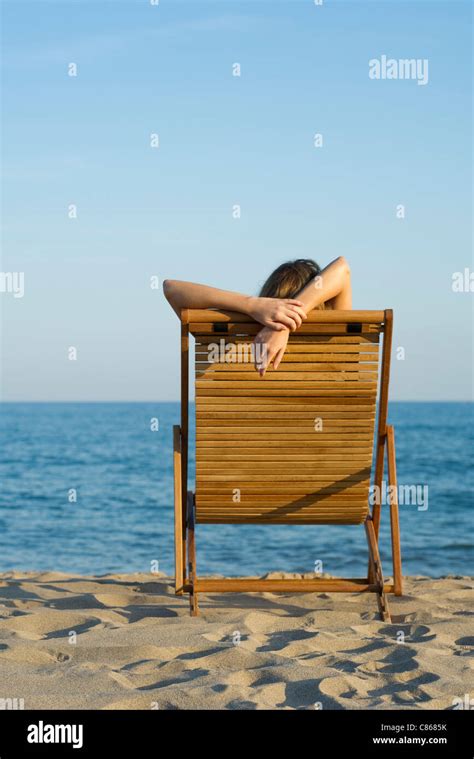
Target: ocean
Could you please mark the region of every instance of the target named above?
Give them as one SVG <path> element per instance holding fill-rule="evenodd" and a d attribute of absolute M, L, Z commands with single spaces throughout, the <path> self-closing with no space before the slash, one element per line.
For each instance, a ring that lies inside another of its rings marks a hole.
<path fill-rule="evenodd" d="M 0 570 L 55 570 L 68 573 L 94 574 L 161 571 L 173 575 L 173 481 L 172 426 L 179 422 L 179 403 L 4 403 L 0 410 Z M 399 485 L 418 486 L 416 503 L 409 498 L 400 508 L 403 574 L 415 575 L 473 575 L 473 496 L 472 439 L 473 403 L 445 403 L 391 402 L 388 420 L 395 425 Z M 317 567 L 334 575 L 362 576 L 366 573 L 367 551 L 363 526 L 325 526 L 197 525 L 197 574 L 216 573 L 230 576 L 260 574 L 270 571 L 311 572 Z M 389 519 L 388 506 L 382 507 L 381 552 L 385 575 L 391 574 Z M 194 476 L 194 458 L 190 457 L 190 483 Z"/>

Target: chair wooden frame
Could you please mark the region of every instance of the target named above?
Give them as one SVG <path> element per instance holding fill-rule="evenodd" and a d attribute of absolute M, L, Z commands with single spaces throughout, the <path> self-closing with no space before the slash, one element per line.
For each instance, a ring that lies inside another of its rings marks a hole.
<path fill-rule="evenodd" d="M 384 470 L 384 460 L 386 455 L 388 466 L 388 483 L 390 487 L 390 516 L 393 582 L 389 583 L 384 580 L 379 549 L 379 532 L 381 516 L 381 505 L 378 498 L 364 521 L 369 556 L 367 574 L 364 578 L 265 579 L 261 578 L 198 578 L 196 569 L 195 516 L 195 494 L 188 489 L 189 381 L 189 337 L 202 329 L 202 324 L 249 323 L 248 317 L 232 312 L 184 309 L 181 313 L 181 423 L 173 428 L 174 470 L 175 564 L 175 591 L 177 595 L 189 594 L 191 616 L 199 615 L 198 594 L 213 592 L 375 592 L 382 621 L 391 621 L 387 594 L 402 595 L 402 576 L 396 464 L 394 427 L 387 424 L 389 383 L 393 322 L 392 310 L 378 311 L 314 311 L 308 315 L 308 323 L 342 323 L 346 324 L 380 322 L 380 331 L 384 333 L 378 399 L 378 423 L 375 432 L 375 464 L 373 482 L 377 493 L 381 493 Z"/>

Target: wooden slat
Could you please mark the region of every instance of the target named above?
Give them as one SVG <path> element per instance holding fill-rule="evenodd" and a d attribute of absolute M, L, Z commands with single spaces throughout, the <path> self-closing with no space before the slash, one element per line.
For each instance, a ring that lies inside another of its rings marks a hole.
<path fill-rule="evenodd" d="M 272 462 L 283 461 L 312 461 L 316 463 L 320 461 L 368 461 L 372 461 L 372 446 L 368 445 L 361 449 L 351 450 L 341 450 L 335 447 L 328 449 L 325 453 L 319 448 L 307 448 L 296 450 L 292 448 L 283 451 L 275 447 L 270 450 L 254 448 L 239 447 L 234 449 L 227 449 L 220 451 L 217 443 L 213 448 L 199 447 L 196 458 L 197 461 L 268 461 Z"/>
<path fill-rule="evenodd" d="M 260 416 L 253 418 L 240 418 L 234 414 L 230 415 L 226 418 L 213 418 L 207 419 L 197 416 L 198 426 L 205 424 L 206 429 L 221 428 L 231 425 L 238 425 L 249 429 L 260 427 L 271 430 L 272 428 L 285 429 L 289 426 L 296 426 L 300 429 L 315 430 L 315 420 L 321 420 L 325 431 L 335 431 L 366 430 L 373 431 L 373 418 L 329 418 L 322 414 L 313 414 L 305 416 L 298 416 L 296 411 L 292 415 L 277 417 L 264 417 Z"/>
<path fill-rule="evenodd" d="M 226 511 L 209 511 L 204 507 L 199 509 L 199 516 L 198 521 L 202 522 L 203 519 L 212 520 L 218 520 L 227 518 L 234 522 L 241 521 L 242 523 L 256 521 L 254 520 L 264 519 L 270 523 L 279 523 L 283 520 L 287 523 L 293 523 L 297 524 L 310 520 L 314 523 L 336 523 L 345 520 L 349 520 L 356 523 L 362 523 L 367 516 L 367 511 L 360 507 L 351 511 L 346 508 L 337 513 L 329 511 L 323 511 L 319 512 L 309 510 L 296 513 L 280 508 L 273 511 L 251 511 L 239 513 L 234 513 Z"/>
<path fill-rule="evenodd" d="M 305 516 L 298 519 L 287 518 L 285 517 L 271 518 L 267 515 L 262 515 L 253 517 L 251 516 L 240 518 L 228 518 L 225 516 L 217 516 L 209 515 L 196 520 L 200 523 L 215 524 L 292 524 L 297 525 L 336 524 L 350 524 L 355 525 L 364 523 L 365 519 L 364 515 L 353 515 L 334 519 L 324 518 L 319 519 L 313 516 Z"/>
<path fill-rule="evenodd" d="M 233 401 L 226 396 L 213 399 L 210 395 L 196 400 L 211 400 L 210 404 L 206 405 L 196 402 L 195 414 L 201 416 L 199 423 L 204 423 L 202 416 L 207 417 L 207 410 L 218 414 L 229 413 L 265 414 L 264 418 L 270 418 L 283 414 L 282 419 L 295 418 L 301 418 L 299 414 L 304 413 L 309 415 L 303 418 L 314 418 L 323 416 L 328 419 L 373 419 L 376 409 L 375 398 L 368 396 L 360 396 L 336 397 L 324 396 L 323 398 L 302 396 L 294 399 L 295 403 L 275 407 L 268 403 L 260 403 L 264 399 L 245 396 L 240 396 Z M 289 397 L 273 396 L 267 400 L 278 402 L 284 400 L 294 400 Z M 248 416 L 243 418 L 260 418 Z M 306 403 L 299 403 L 305 400 L 309 401 Z M 326 415 L 332 414 L 332 417 Z"/>
<path fill-rule="evenodd" d="M 295 513 L 313 511 L 318 514 L 323 512 L 334 513 L 359 510 L 367 507 L 367 498 L 363 493 L 347 501 L 340 495 L 336 497 L 317 498 L 313 496 L 305 495 L 293 497 L 281 494 L 272 501 L 264 500 L 263 497 L 256 501 L 249 498 L 239 503 L 232 502 L 228 499 L 214 500 L 209 501 L 207 497 L 202 497 L 199 504 L 201 508 L 205 508 L 209 510 L 224 511 L 234 514 L 239 514 L 245 512 L 271 512 L 276 513 L 282 510 Z"/>
<path fill-rule="evenodd" d="M 344 388 L 348 386 L 352 388 L 371 388 L 377 386 L 377 373 L 369 371 L 363 372 L 351 372 L 347 371 L 335 372 L 299 372 L 271 371 L 266 374 L 264 378 L 260 378 L 254 369 L 249 372 L 230 371 L 226 372 L 196 372 L 196 387 L 215 387 L 218 393 L 221 387 L 252 388 L 260 389 L 263 383 L 285 383 L 285 387 L 294 388 L 300 387 L 305 388 L 333 387 L 333 380 L 335 388 Z M 327 383 L 331 381 L 331 386 Z"/>
<path fill-rule="evenodd" d="M 263 428 L 251 428 L 240 427 L 224 428 L 215 427 L 196 431 L 196 441 L 214 440 L 218 441 L 234 439 L 237 445 L 245 441 L 257 440 L 261 441 L 263 436 L 266 440 L 291 440 L 314 441 L 324 444 L 328 441 L 346 441 L 350 444 L 354 441 L 365 441 L 371 445 L 373 436 L 367 433 L 355 431 L 333 433 L 329 432 L 317 432 L 299 427 L 284 427 L 280 430 Z"/>
<path fill-rule="evenodd" d="M 361 498 L 346 502 L 340 501 L 334 503 L 330 500 L 319 503 L 299 503 L 295 505 L 291 502 L 287 503 L 272 503 L 226 504 L 226 502 L 209 504 L 208 503 L 200 504 L 199 509 L 200 514 L 206 513 L 210 516 L 229 516 L 235 518 L 243 516 L 256 516 L 267 514 L 275 518 L 279 518 L 285 514 L 291 514 L 294 518 L 312 515 L 324 515 L 336 518 L 359 515 L 368 511 L 367 499 Z"/>
<path fill-rule="evenodd" d="M 199 518 L 205 514 L 209 516 L 228 516 L 235 519 L 244 516 L 255 517 L 265 513 L 274 518 L 280 518 L 286 515 L 300 518 L 306 516 L 323 515 L 333 518 L 343 518 L 348 516 L 360 518 L 368 515 L 367 496 L 362 494 L 358 499 L 354 498 L 344 502 L 340 500 L 334 503 L 330 498 L 324 503 L 310 504 L 296 508 L 283 502 L 267 503 L 249 503 L 248 507 L 239 509 L 231 508 L 235 505 L 224 502 L 209 504 L 199 504 L 197 512 Z M 289 497 L 287 502 L 292 503 L 294 498 Z"/>
<path fill-rule="evenodd" d="M 320 453 L 359 454 L 372 452 L 373 440 L 373 433 L 357 430 L 338 433 L 331 431 L 324 433 L 320 433 L 304 431 L 288 432 L 284 430 L 276 431 L 267 431 L 265 427 L 263 430 L 240 433 L 228 433 L 214 434 L 208 430 L 196 433 L 197 446 L 205 452 L 208 447 L 214 447 L 210 444 L 218 445 L 235 441 L 235 454 L 258 453 L 258 451 L 250 450 L 261 444 L 263 439 L 267 440 L 270 448 L 286 441 L 292 444 L 286 446 L 286 453 L 295 455 L 299 452 L 293 448 L 295 447 L 308 454 L 313 453 Z M 260 453 L 267 452 L 266 444 Z M 249 444 L 249 451 L 246 451 L 246 440 Z M 273 451 L 277 453 L 284 453 L 284 451 Z"/>
<path fill-rule="evenodd" d="M 373 353 L 295 353 L 291 355 L 284 355 L 280 365 L 286 372 L 327 370 L 328 366 L 335 366 L 334 371 L 344 370 L 347 363 L 349 371 L 360 364 L 363 369 L 367 367 L 378 370 L 378 362 Z M 227 371 L 230 365 L 233 371 L 249 371 L 248 367 L 253 367 L 253 357 L 231 355 L 227 361 L 221 361 L 221 355 L 215 361 L 213 356 L 206 353 L 196 353 L 196 369 L 202 371 L 209 369 L 216 371 Z"/>
<path fill-rule="evenodd" d="M 361 524 L 367 516 L 360 508 L 358 511 L 335 514 L 330 512 L 318 514 L 309 512 L 298 514 L 287 513 L 282 509 L 280 514 L 273 514 L 266 512 L 259 513 L 255 512 L 251 512 L 243 514 L 229 514 L 226 512 L 220 513 L 203 511 L 201 508 L 198 522 L 205 520 L 227 519 L 228 517 L 229 522 L 234 522 L 247 520 L 253 522 L 261 519 L 268 523 L 279 524 L 307 524 L 309 519 L 314 524 L 335 524 L 338 522 L 351 522 L 354 524 Z"/>
<path fill-rule="evenodd" d="M 275 463 L 271 461 L 267 462 L 235 462 L 231 465 L 225 461 L 197 461 L 196 466 L 196 472 L 199 474 L 209 472 L 214 472 L 231 471 L 232 475 L 241 476 L 248 472 L 252 472 L 271 473 L 275 471 Z M 357 463 L 354 464 L 350 462 L 345 464 L 339 460 L 331 462 L 321 462 L 317 465 L 313 462 L 291 462 L 291 469 L 292 473 L 297 474 L 306 472 L 325 473 L 332 472 L 336 474 L 340 474 L 349 473 L 361 468 Z M 370 468 L 368 470 L 370 474 Z"/>
<path fill-rule="evenodd" d="M 196 587 L 200 593 L 221 592 L 244 592 L 248 593 L 255 592 L 269 592 L 273 593 L 284 592 L 292 593 L 297 592 L 307 593 L 312 592 L 374 592 L 378 587 L 362 578 L 347 578 L 327 579 L 323 578 L 307 579 L 303 578 L 299 579 L 233 578 L 216 579 L 212 578 L 197 578 Z M 389 586 L 385 585 L 385 590 L 389 593 Z"/>
<path fill-rule="evenodd" d="M 228 461 L 229 463 L 235 461 L 263 461 L 274 462 L 283 461 L 287 462 L 300 461 L 304 461 L 313 462 L 316 467 L 319 462 L 328 462 L 333 461 L 337 462 L 354 461 L 360 463 L 370 463 L 372 457 L 372 453 L 354 454 L 344 454 L 340 453 L 326 454 L 315 454 L 307 453 L 295 454 L 292 452 L 275 455 L 274 451 L 262 453 L 253 453 L 254 449 L 241 453 L 222 453 L 215 449 L 201 449 L 197 460 L 201 462 L 208 461 Z"/>
<path fill-rule="evenodd" d="M 258 407 L 254 410 L 249 408 L 250 404 L 245 403 L 241 411 L 237 406 L 224 410 L 218 406 L 214 406 L 212 411 L 206 413 L 203 408 L 197 408 L 195 417 L 198 425 L 205 424 L 212 421 L 217 424 L 221 421 L 236 421 L 241 422 L 253 420 L 258 425 L 260 421 L 267 421 L 278 420 L 282 422 L 312 420 L 321 418 L 333 426 L 352 421 L 356 423 L 370 423 L 372 426 L 375 418 L 375 406 L 367 406 L 365 410 L 353 410 L 353 405 L 334 411 L 329 407 L 316 407 L 305 410 L 306 406 L 290 407 L 294 410 L 287 410 L 283 407 L 277 410 L 271 409 L 267 406 Z"/>
<path fill-rule="evenodd" d="M 234 520 L 250 520 L 267 517 L 269 521 L 289 518 L 295 522 L 307 519 L 326 520 L 330 523 L 344 519 L 362 521 L 368 516 L 368 507 L 361 502 L 355 503 L 351 508 L 348 504 L 340 504 L 339 508 L 322 508 L 309 507 L 293 510 L 282 505 L 274 505 L 266 508 L 261 505 L 240 510 L 234 510 L 216 506 L 212 508 L 206 505 L 199 505 L 199 521 L 205 518 L 210 519 L 217 519 L 228 518 Z"/>
<path fill-rule="evenodd" d="M 345 445 L 339 440 L 316 440 L 312 438 L 302 441 L 297 435 L 292 442 L 291 448 L 292 452 L 300 444 L 306 452 L 313 449 L 317 452 L 321 453 L 330 452 L 335 448 L 342 452 L 346 451 L 350 453 L 360 449 L 364 451 L 371 449 L 367 441 L 345 441 Z M 235 448 L 235 441 L 223 439 L 215 440 L 202 439 L 197 442 L 197 447 L 203 449 L 220 447 L 225 448 Z M 265 444 L 265 449 L 280 448 L 289 449 L 288 441 L 281 439 L 268 439 Z M 261 438 L 247 441 L 247 448 L 262 448 L 262 443 Z"/>
<path fill-rule="evenodd" d="M 337 363 L 352 362 L 368 362 L 378 364 L 378 354 L 371 351 L 348 351 L 334 352 L 330 349 L 323 352 L 304 352 L 302 348 L 300 352 L 286 353 L 283 357 L 281 365 L 301 364 L 308 363 L 314 366 L 321 362 L 324 366 L 329 362 Z M 224 369 L 231 365 L 240 365 L 244 366 L 253 363 L 255 357 L 253 351 L 238 351 L 235 347 L 226 353 L 221 352 L 196 350 L 195 355 L 196 361 L 199 365 L 220 366 Z"/>
<path fill-rule="evenodd" d="M 224 492 L 200 493 L 198 497 L 199 504 L 226 508 L 255 506 L 282 505 L 288 504 L 291 500 L 286 493 L 262 492 L 250 493 L 245 489 L 241 491 L 241 501 L 237 504 L 233 499 L 234 489 L 227 488 Z M 303 503 L 328 505 L 336 507 L 347 504 L 367 503 L 367 484 L 363 487 L 358 485 L 347 490 L 328 493 L 324 490 L 319 490 L 302 494 L 295 494 L 294 500 Z"/>
<path fill-rule="evenodd" d="M 302 420 L 309 419 L 313 420 L 322 415 L 325 421 L 335 426 L 351 425 L 353 423 L 355 427 L 360 423 L 372 423 L 375 418 L 375 414 L 371 411 L 363 412 L 351 412 L 353 411 L 337 412 L 327 411 L 321 412 L 320 408 L 312 411 L 280 411 L 246 411 L 246 404 L 241 410 L 221 411 L 206 411 L 198 410 L 196 413 L 196 419 L 198 423 L 202 422 L 209 426 L 220 423 L 220 421 L 235 420 L 243 424 L 245 420 L 266 421 Z"/>
<path fill-rule="evenodd" d="M 293 353 L 302 351 L 309 353 L 330 351 L 350 351 L 377 350 L 380 338 L 379 333 L 373 333 L 354 335 L 319 335 L 307 336 L 291 332 L 286 352 Z M 239 346 L 246 344 L 251 346 L 254 340 L 244 336 L 233 336 L 231 341 L 227 340 L 228 336 L 216 335 L 202 335 L 196 337 L 195 345 L 198 351 L 200 346 L 208 346 L 209 344 L 226 345 L 230 342 Z"/>
<path fill-rule="evenodd" d="M 378 310 L 338 310 L 328 309 L 326 310 L 312 310 L 307 315 L 306 323 L 330 323 L 337 322 L 342 320 L 346 323 L 363 323 L 376 321 L 382 324 L 384 322 L 385 312 Z M 183 322 L 189 323 L 193 322 L 204 323 L 208 323 L 247 322 L 249 317 L 241 312 L 226 310 L 198 309 L 187 309 L 182 315 Z"/>
<path fill-rule="evenodd" d="M 352 518 L 362 519 L 368 512 L 367 504 L 360 500 L 345 503 L 341 502 L 327 505 L 321 504 L 301 506 L 296 509 L 289 507 L 282 503 L 266 504 L 249 504 L 246 508 L 236 509 L 228 508 L 224 505 L 215 504 L 211 505 L 204 503 L 199 505 L 199 517 L 223 517 L 228 516 L 234 519 L 248 517 L 252 518 L 266 515 L 276 519 L 289 515 L 295 519 L 310 517 L 322 517 L 331 519 Z"/>
<path fill-rule="evenodd" d="M 257 516 L 261 514 L 267 514 L 276 518 L 290 514 L 295 517 L 315 515 L 325 515 L 331 517 L 339 517 L 364 514 L 368 514 L 367 497 L 361 494 L 358 498 L 347 500 L 340 499 L 336 501 L 330 498 L 325 501 L 304 501 L 304 496 L 299 499 L 288 498 L 287 502 L 283 501 L 266 502 L 262 501 L 256 502 L 251 501 L 240 504 L 230 503 L 224 500 L 210 503 L 206 500 L 198 504 L 198 513 L 201 517 L 205 512 L 209 515 L 227 515 L 234 518 L 241 516 Z"/>
<path fill-rule="evenodd" d="M 298 440 L 298 437 L 306 441 L 316 437 L 323 442 L 327 440 L 337 440 L 351 442 L 355 440 L 366 440 L 371 446 L 374 435 L 373 426 L 362 424 L 357 426 L 333 427 L 329 425 L 320 431 L 314 429 L 314 425 L 309 423 L 299 424 L 297 418 L 293 423 L 289 422 L 278 424 L 270 420 L 263 420 L 262 424 L 245 425 L 234 421 L 230 421 L 221 425 L 207 426 L 201 431 L 201 427 L 196 434 L 196 440 L 229 440 L 231 436 L 235 434 L 235 438 L 240 444 L 247 435 L 247 440 L 257 440 L 268 435 L 268 440 Z M 230 426 L 236 424 L 240 426 Z"/>
<path fill-rule="evenodd" d="M 239 488 L 242 494 L 246 496 L 255 495 L 264 495 L 270 493 L 276 495 L 287 495 L 297 497 L 305 496 L 309 494 L 315 494 L 319 497 L 322 495 L 319 486 L 314 483 L 274 483 L 273 487 L 269 489 L 267 483 L 250 482 L 239 483 Z M 215 483 L 206 481 L 202 484 L 196 497 L 198 499 L 202 496 L 212 495 L 221 496 L 227 498 L 232 487 L 232 483 Z M 345 497 L 352 494 L 356 495 L 358 494 L 366 496 L 368 491 L 368 482 L 363 483 L 354 483 L 347 487 L 341 488 L 341 484 L 324 487 L 324 494 L 328 493 L 343 493 Z"/>
<path fill-rule="evenodd" d="M 375 398 L 376 392 L 376 388 L 372 389 L 357 387 L 357 383 L 346 383 L 344 390 L 334 389 L 334 383 L 330 387 L 323 387 L 317 388 L 313 386 L 311 389 L 298 387 L 298 389 L 283 387 L 272 387 L 269 389 L 268 385 L 260 386 L 253 388 L 246 387 L 240 388 L 231 387 L 236 383 L 229 382 L 223 383 L 224 387 L 216 388 L 214 383 L 211 383 L 212 387 L 207 386 L 198 388 L 198 397 L 225 398 L 229 397 L 234 398 L 261 398 L 262 396 L 266 398 L 317 398 Z M 356 384 L 355 388 L 346 386 L 350 384 Z"/>
<path fill-rule="evenodd" d="M 297 330 L 298 336 L 317 335 L 345 335 L 347 332 L 347 325 L 342 323 L 321 324 L 309 323 L 304 322 Z M 254 323 L 237 323 L 229 322 L 227 325 L 226 337 L 239 335 L 244 336 L 255 336 L 263 329 L 262 325 Z M 213 324 L 191 322 L 189 325 L 190 332 L 198 338 L 204 337 L 212 335 L 219 339 L 223 337 L 223 333 L 216 333 Z M 364 336 L 368 334 L 379 333 L 382 331 L 383 327 L 376 323 L 367 323 L 363 325 L 363 332 L 359 334 Z"/>
<path fill-rule="evenodd" d="M 205 498 L 200 503 L 200 507 L 209 511 L 220 511 L 232 514 L 241 514 L 245 512 L 254 513 L 261 513 L 268 512 L 276 515 L 283 511 L 296 514 L 311 512 L 318 514 L 325 513 L 332 514 L 345 513 L 349 511 L 354 512 L 367 508 L 367 498 L 363 494 L 346 502 L 342 497 L 336 498 L 316 499 L 312 496 L 305 495 L 295 498 L 282 495 L 276 500 L 271 502 L 262 500 L 256 501 L 245 500 L 241 503 L 231 503 L 225 500 L 208 502 Z"/>
<path fill-rule="evenodd" d="M 294 419 L 311 418 L 323 415 L 327 419 L 355 419 L 372 420 L 375 416 L 375 403 L 342 405 L 328 404 L 326 399 L 321 405 L 317 401 L 312 404 L 309 400 L 307 404 L 296 403 L 280 404 L 276 406 L 269 404 L 263 404 L 259 401 L 237 400 L 233 403 L 223 399 L 215 403 L 205 404 L 200 402 L 196 403 L 195 416 L 201 420 L 208 419 L 217 419 L 222 418 L 226 415 L 230 418 L 236 416 L 241 419 L 250 418 L 259 419 L 279 417 L 283 419 L 296 418 Z M 280 399 L 271 399 L 277 402 Z"/>
<path fill-rule="evenodd" d="M 255 371 L 239 376 L 232 376 L 239 373 L 229 372 L 223 376 L 210 379 L 196 379 L 196 390 L 207 388 L 214 389 L 218 393 L 223 389 L 256 389 L 260 390 L 271 382 L 284 382 L 286 388 L 291 390 L 304 389 L 330 389 L 334 387 L 339 390 L 366 388 L 372 389 L 378 385 L 375 380 L 350 376 L 354 373 L 347 373 L 347 379 L 344 373 L 332 373 L 326 378 L 323 373 L 306 376 L 292 376 L 288 373 L 278 371 L 270 372 L 263 378 L 257 378 Z"/>
<path fill-rule="evenodd" d="M 329 411 L 365 411 L 368 407 L 375 408 L 375 400 L 368 398 L 355 399 L 350 397 L 344 398 L 334 398 L 328 397 L 312 399 L 306 396 L 294 397 L 266 397 L 264 395 L 258 398 L 241 400 L 241 398 L 231 399 L 225 397 L 197 396 L 195 402 L 196 410 L 252 410 L 269 410 L 284 411 L 289 410 L 310 411 L 322 409 Z"/>
<path fill-rule="evenodd" d="M 319 516 L 323 515 L 334 518 L 342 518 L 346 516 L 357 517 L 368 512 L 367 498 L 362 497 L 345 502 L 340 501 L 333 503 L 329 498 L 326 502 L 316 503 L 300 503 L 291 499 L 286 503 L 271 503 L 227 504 L 226 502 L 199 505 L 199 515 L 206 513 L 210 516 L 227 516 L 235 518 L 246 516 L 253 517 L 266 514 L 270 517 L 279 518 L 285 515 L 290 515 L 295 518 L 299 518 L 312 515 Z"/>
<path fill-rule="evenodd" d="M 238 487 L 240 480 L 247 480 L 261 474 L 262 482 L 267 482 L 266 478 L 275 474 L 275 465 L 264 465 L 260 462 L 235 463 L 229 472 L 229 466 L 225 464 L 222 465 L 206 462 L 196 467 L 196 478 L 198 482 L 204 480 L 208 477 L 226 477 L 225 482 L 229 482 L 232 487 Z M 357 474 L 364 467 L 354 466 L 342 466 L 338 461 L 337 464 L 315 466 L 311 463 L 292 463 L 291 468 L 291 477 L 299 477 L 303 482 L 309 477 L 320 477 L 316 484 L 325 483 L 332 484 L 336 482 L 364 482 L 369 479 L 370 470 L 368 466 L 369 474 L 364 477 Z"/>
<path fill-rule="evenodd" d="M 266 506 L 280 506 L 301 501 L 307 498 L 312 498 L 314 503 L 331 509 L 334 501 L 334 508 L 343 505 L 348 507 L 362 503 L 367 504 L 368 496 L 368 483 L 361 485 L 357 483 L 345 489 L 334 486 L 328 486 L 317 491 L 316 495 L 311 493 L 314 483 L 309 486 L 299 483 L 292 483 L 291 487 L 277 482 L 275 490 L 271 489 L 255 488 L 255 492 L 251 492 L 251 488 L 248 484 L 241 492 L 245 502 L 250 505 L 255 504 Z M 202 499 L 209 507 L 213 506 L 225 508 L 230 511 L 236 505 L 234 501 L 230 502 L 231 494 L 229 486 L 222 492 L 222 482 L 219 490 L 211 491 L 210 486 L 203 485 L 207 492 L 200 492 L 196 500 L 200 504 Z M 269 491 L 275 500 L 266 501 L 265 497 Z"/>
<path fill-rule="evenodd" d="M 314 474 L 307 472 L 300 474 L 295 474 L 291 471 L 283 474 L 271 473 L 262 473 L 250 474 L 246 472 L 237 473 L 237 472 L 214 473 L 196 474 L 196 484 L 201 482 L 208 483 L 216 482 L 227 483 L 234 487 L 238 484 L 239 489 L 244 489 L 246 483 L 254 482 L 263 483 L 304 483 L 310 490 L 316 487 L 320 488 L 343 483 L 345 485 L 356 483 L 363 483 L 368 481 L 367 474 L 351 474 L 347 475 L 343 473 L 333 474 Z"/>
<path fill-rule="evenodd" d="M 314 374 L 317 380 L 319 374 L 328 372 L 340 374 L 349 372 L 358 374 L 367 372 L 377 374 L 378 365 L 372 362 L 362 362 L 355 360 L 347 363 L 342 361 L 338 362 L 330 361 L 326 362 L 298 363 L 281 363 L 277 371 L 271 365 L 267 370 L 266 379 L 274 373 L 292 375 L 287 378 L 293 380 L 300 374 Z M 255 367 L 249 363 L 224 363 L 196 362 L 196 376 L 211 375 L 213 379 L 218 380 L 220 374 L 234 374 L 251 375 L 248 377 L 236 377 L 236 379 L 255 379 Z M 341 377 L 336 375 L 335 380 Z"/>
<path fill-rule="evenodd" d="M 337 360 L 341 356 L 347 356 L 356 360 L 360 357 L 370 356 L 375 358 L 365 360 L 378 360 L 379 354 L 379 345 L 370 341 L 366 343 L 333 343 L 328 341 L 333 339 L 329 338 L 323 342 L 296 343 L 290 339 L 282 362 L 289 361 L 313 360 L 321 361 L 331 357 L 327 360 Z M 253 342 L 228 342 L 220 343 L 210 339 L 205 343 L 195 343 L 195 355 L 200 360 L 206 360 L 212 350 L 209 346 L 219 346 L 218 357 L 234 355 L 243 359 L 253 354 Z M 215 356 L 215 347 L 212 352 Z"/>
<path fill-rule="evenodd" d="M 378 374 L 379 367 L 377 362 L 371 361 L 361 361 L 357 358 L 351 359 L 347 354 L 340 354 L 339 360 L 317 361 L 312 361 L 310 357 L 306 357 L 306 361 L 282 361 L 278 369 L 274 368 L 273 364 L 269 365 L 265 375 L 265 379 L 274 374 L 278 375 L 291 373 L 292 375 L 307 374 L 335 373 L 339 375 L 347 373 L 362 373 L 369 372 Z M 223 379 L 218 375 L 233 374 L 252 375 L 249 377 L 235 377 L 240 380 L 247 379 L 255 381 L 255 361 L 240 361 L 218 362 L 208 361 L 198 357 L 195 367 L 195 375 L 209 374 L 215 380 Z M 296 375 L 287 378 L 295 382 Z"/>
<path fill-rule="evenodd" d="M 222 519 L 227 517 L 231 520 L 252 520 L 266 517 L 269 521 L 287 519 L 297 523 L 302 520 L 311 519 L 320 523 L 324 520 L 331 523 L 346 519 L 350 519 L 360 523 L 368 516 L 368 510 L 366 505 L 356 502 L 352 508 L 342 504 L 338 509 L 306 507 L 299 510 L 293 510 L 281 505 L 275 505 L 268 508 L 260 507 L 249 508 L 245 510 L 234 510 L 216 507 L 212 509 L 205 505 L 200 505 L 198 521 L 205 519 Z"/>
<path fill-rule="evenodd" d="M 330 498 L 324 502 L 304 502 L 304 497 L 296 500 L 288 499 L 288 503 L 282 502 L 267 503 L 263 502 L 239 504 L 230 504 L 225 502 L 205 503 L 199 505 L 199 514 L 206 512 L 210 515 L 228 515 L 235 518 L 246 515 L 251 516 L 257 516 L 261 514 L 267 514 L 276 518 L 280 517 L 284 514 L 290 514 L 295 517 L 324 514 L 333 517 L 353 516 L 368 512 L 367 499 L 361 495 L 358 499 L 354 499 L 345 502 L 341 499 L 334 503 Z"/>
<path fill-rule="evenodd" d="M 322 433 L 294 428 L 290 430 L 273 430 L 264 428 L 259 430 L 247 430 L 243 428 L 234 432 L 214 428 L 195 433 L 197 445 L 208 442 L 218 443 L 235 440 L 236 452 L 242 452 L 246 442 L 262 444 L 263 439 L 269 442 L 282 442 L 287 441 L 293 444 L 299 442 L 305 446 L 309 443 L 312 447 L 341 446 L 349 449 L 355 443 L 368 450 L 372 450 L 373 435 L 366 432 L 352 431 L 337 433 L 331 431 Z"/>

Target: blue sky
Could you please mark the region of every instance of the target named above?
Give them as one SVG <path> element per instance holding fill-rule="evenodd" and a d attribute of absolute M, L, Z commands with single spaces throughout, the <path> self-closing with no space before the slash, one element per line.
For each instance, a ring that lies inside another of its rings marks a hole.
<path fill-rule="evenodd" d="M 178 322 L 159 291 L 150 289 L 150 277 L 188 279 L 249 293 L 256 291 L 269 272 L 288 257 L 314 257 L 322 265 L 343 254 L 351 263 L 355 308 L 395 308 L 395 346 L 405 347 L 405 360 L 394 360 L 391 398 L 404 400 L 469 399 L 472 393 L 472 294 L 452 292 L 452 273 L 473 267 L 471 255 L 471 7 L 469 2 L 326 0 L 318 7 L 312 0 L 199 2 L 163 0 L 156 7 L 146 0 L 107 2 L 3 1 L 3 194 L 2 271 L 25 272 L 25 297 L 2 293 L 2 391 L 4 400 L 175 400 L 179 392 Z M 429 59 L 429 82 L 423 87 L 413 80 L 370 80 L 368 61 L 379 57 Z M 67 360 L 68 346 L 77 347 L 77 362 Z M 150 148 L 150 134 L 159 133 L 160 148 Z M 323 134 L 323 148 L 314 148 L 314 133 Z M 68 205 L 77 205 L 77 219 L 68 218 Z M 232 218 L 232 205 L 241 205 L 241 219 Z M 68 76 L 68 64 L 77 63 L 77 77 Z M 405 219 L 395 216 L 398 204 L 405 205 Z M 241 64 L 241 77 L 232 76 L 233 63 Z"/>

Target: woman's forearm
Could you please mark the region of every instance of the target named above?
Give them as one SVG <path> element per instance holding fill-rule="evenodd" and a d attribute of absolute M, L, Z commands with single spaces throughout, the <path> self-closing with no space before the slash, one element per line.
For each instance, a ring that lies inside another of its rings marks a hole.
<path fill-rule="evenodd" d="M 163 288 L 165 296 L 176 313 L 180 316 L 181 309 L 185 308 L 198 309 L 204 309 L 213 308 L 237 311 L 243 313 L 248 313 L 250 306 L 250 296 L 207 286 L 195 283 L 173 280 L 165 280 L 163 284 Z"/>
<path fill-rule="evenodd" d="M 298 300 L 303 303 L 304 310 L 308 313 L 325 302 L 330 308 L 344 310 L 350 310 L 352 307 L 352 300 L 350 270 L 349 265 L 344 257 L 339 257 L 333 261 L 321 271 L 321 274 L 314 278 L 297 296 Z"/>
<path fill-rule="evenodd" d="M 165 295 L 175 312 L 180 318 L 182 309 L 220 309 L 240 312 L 263 325 L 278 330 L 288 329 L 293 330 L 298 328 L 306 317 L 302 302 L 297 300 L 249 296 L 194 283 L 172 280 L 165 280 L 163 287 Z"/>

